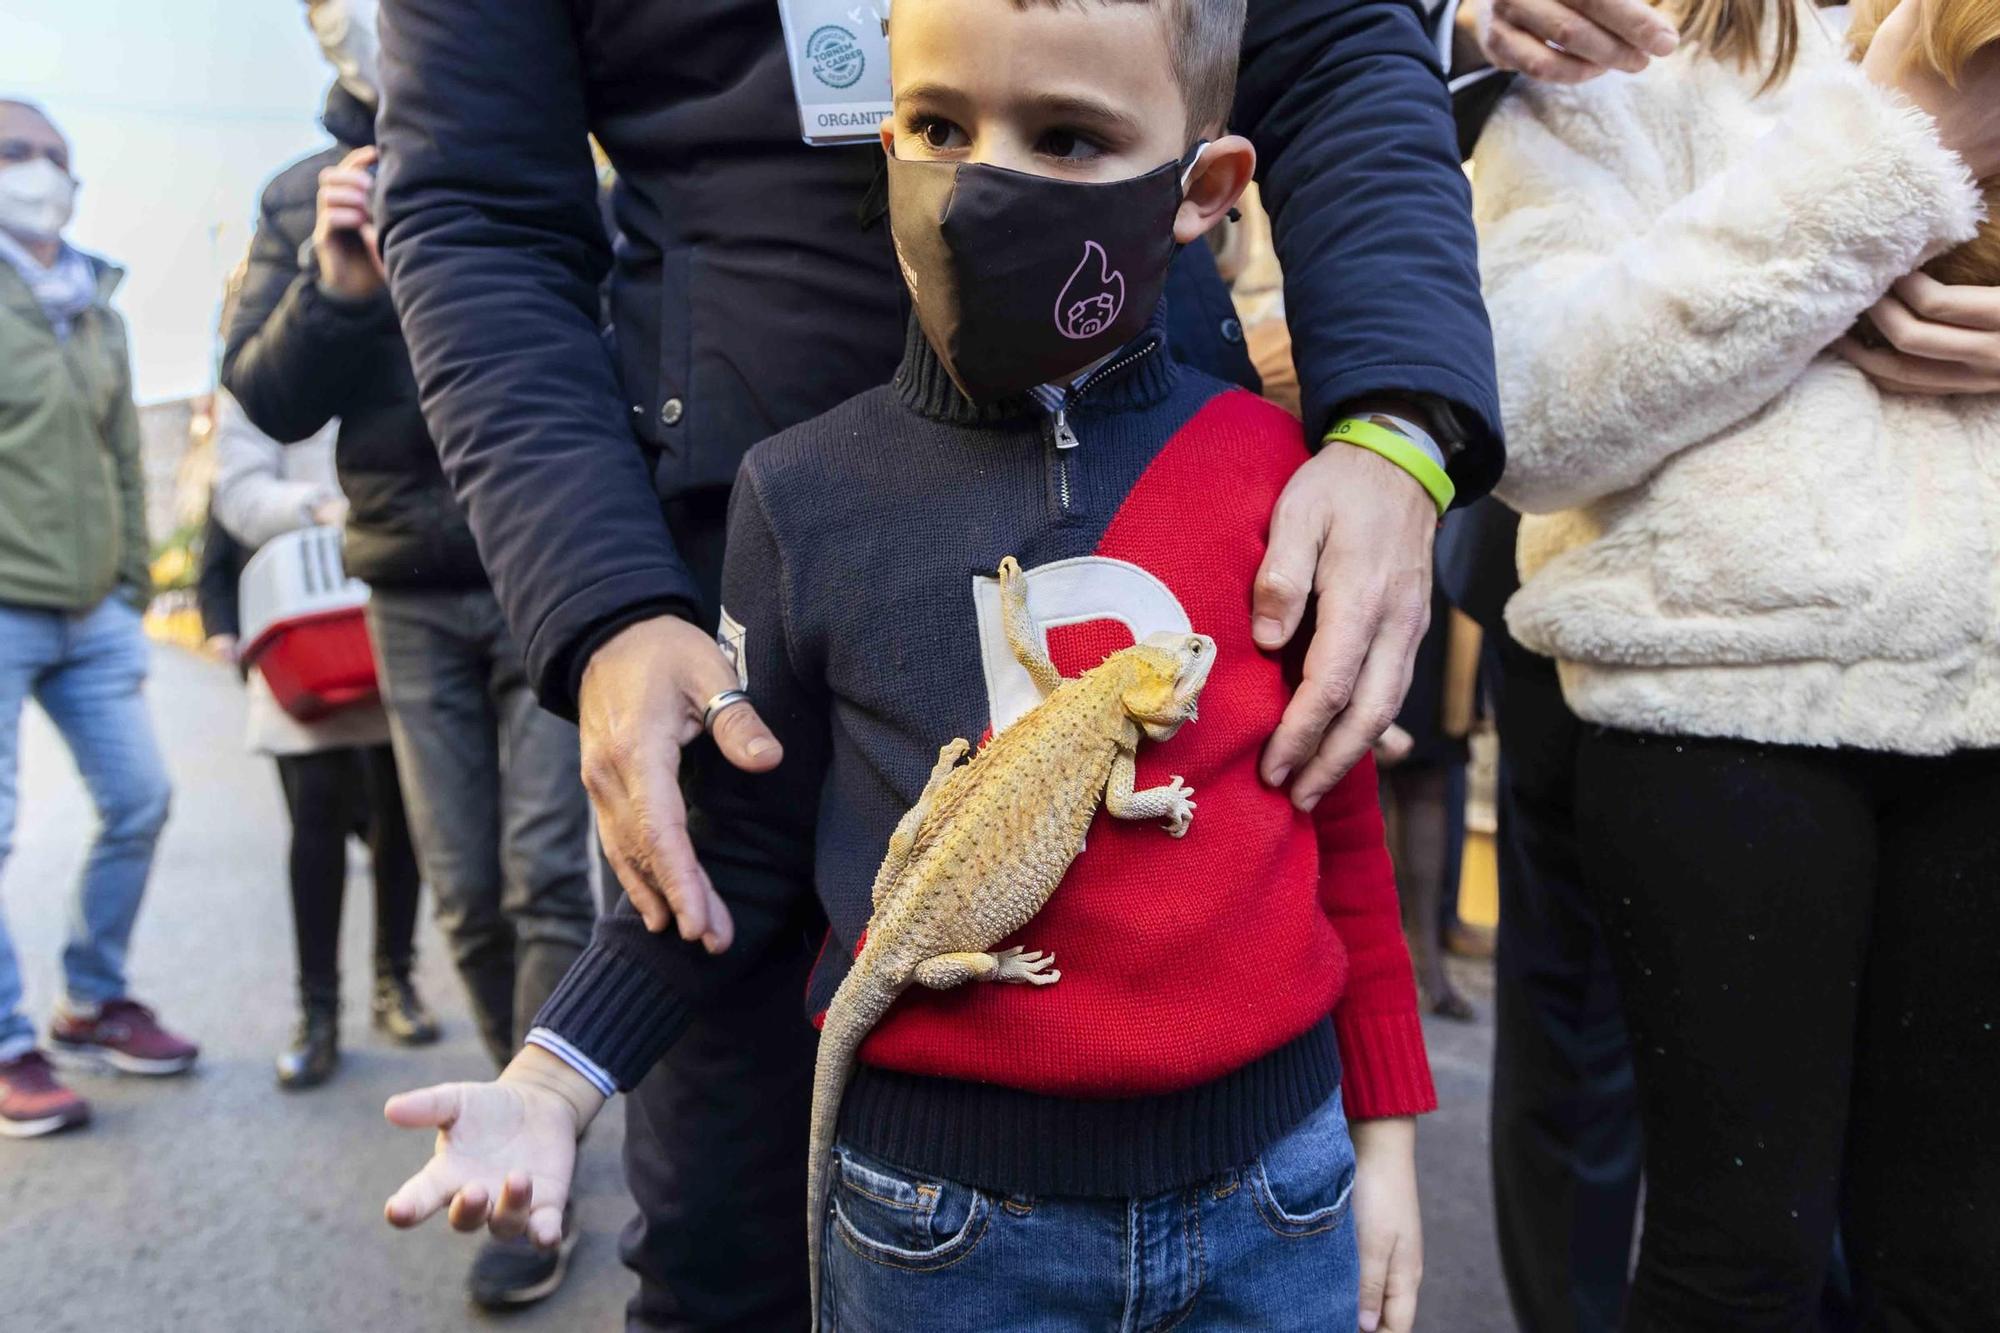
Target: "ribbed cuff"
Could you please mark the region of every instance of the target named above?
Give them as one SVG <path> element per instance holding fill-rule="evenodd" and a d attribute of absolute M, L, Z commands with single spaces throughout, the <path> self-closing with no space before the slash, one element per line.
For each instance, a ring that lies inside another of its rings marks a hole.
<path fill-rule="evenodd" d="M 628 1091 L 639 1083 L 684 1031 L 690 1018 L 686 1007 L 663 976 L 599 940 L 585 950 L 538 1013 L 531 1027 L 553 1033 L 614 1081 L 620 1091 Z"/>
<path fill-rule="evenodd" d="M 1423 1114 L 1436 1109 L 1437 1102 L 1419 1017 L 1413 1011 L 1350 1015 L 1336 1011 L 1335 1022 L 1343 1070 L 1343 1095 L 1349 1119 L 1362 1120 Z"/>

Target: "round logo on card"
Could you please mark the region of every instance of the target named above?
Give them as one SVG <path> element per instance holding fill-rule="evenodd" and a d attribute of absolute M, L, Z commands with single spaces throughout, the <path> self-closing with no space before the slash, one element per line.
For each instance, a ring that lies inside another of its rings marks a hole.
<path fill-rule="evenodd" d="M 865 53 L 851 32 L 839 25 L 825 25 L 813 31 L 806 43 L 805 50 L 813 75 L 826 86 L 837 89 L 844 89 L 852 86 L 860 80 L 865 68 Z"/>

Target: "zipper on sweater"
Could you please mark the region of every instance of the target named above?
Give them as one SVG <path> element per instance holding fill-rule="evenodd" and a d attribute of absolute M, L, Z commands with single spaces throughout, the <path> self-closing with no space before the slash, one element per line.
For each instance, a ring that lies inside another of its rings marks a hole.
<path fill-rule="evenodd" d="M 1151 355 L 1159 345 L 1157 337 L 1149 337 L 1144 342 L 1092 371 L 1067 389 L 1051 385 L 1039 386 L 1030 392 L 1049 414 L 1050 436 L 1056 468 L 1057 496 L 1062 512 L 1070 512 L 1072 500 L 1067 454 L 1081 447 L 1082 442 L 1068 419 L 1068 410 L 1084 398 L 1093 387 Z"/>

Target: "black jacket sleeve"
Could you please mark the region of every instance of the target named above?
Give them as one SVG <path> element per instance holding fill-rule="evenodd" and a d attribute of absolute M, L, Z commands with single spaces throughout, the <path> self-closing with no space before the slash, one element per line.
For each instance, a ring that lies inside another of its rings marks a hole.
<path fill-rule="evenodd" d="M 1454 404 L 1471 440 L 1450 469 L 1462 503 L 1479 497 L 1498 479 L 1504 461 L 1492 340 L 1481 296 L 1469 185 L 1459 164 L 1451 105 L 1422 8 L 1410 0 L 1251 0 L 1233 121 L 1258 147 L 1263 201 L 1271 212 L 1308 434 L 1319 439 L 1343 403 L 1374 395 L 1426 395 Z"/>
<path fill-rule="evenodd" d="M 379 121 L 385 259 L 432 433 L 542 699 L 551 709 L 573 713 L 577 647 L 639 604 L 693 613 L 700 600 L 697 585 L 670 538 L 596 317 L 610 253 L 600 220 L 578 43 L 564 0 L 392 0 L 382 13 L 384 99 Z"/>
<path fill-rule="evenodd" d="M 732 493 L 722 601 L 735 625 L 725 624 L 724 647 L 736 654 L 754 706 L 784 746 L 784 761 L 769 774 L 743 774 L 710 750 L 694 759 L 703 764 L 702 803 L 691 831 L 701 862 L 731 912 L 736 935 L 730 950 L 714 958 L 673 934 L 652 935 L 626 901 L 599 925 L 592 943 L 535 1020 L 596 1063 L 624 1090 L 636 1085 L 684 1029 L 688 1011 L 731 1000 L 736 983 L 763 960 L 775 940 L 804 933 L 815 920 L 813 871 L 817 821 L 830 752 L 829 713 L 818 673 L 797 667 L 798 649 L 786 617 L 783 557 L 748 467 Z"/>
<path fill-rule="evenodd" d="M 226 329 L 222 381 L 257 427 L 280 442 L 293 443 L 310 437 L 340 412 L 375 334 L 394 327 L 394 312 L 386 294 L 361 302 L 345 302 L 321 292 L 313 269 L 300 267 L 300 248 L 309 238 L 292 234 L 281 221 L 282 177 L 266 190 L 241 289 Z"/>

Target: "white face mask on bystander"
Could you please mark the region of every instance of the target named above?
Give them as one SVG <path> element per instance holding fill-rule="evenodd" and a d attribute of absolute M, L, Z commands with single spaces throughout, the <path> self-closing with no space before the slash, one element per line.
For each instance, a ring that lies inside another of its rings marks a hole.
<path fill-rule="evenodd" d="M 66 172 L 45 157 L 36 158 L 0 167 L 0 228 L 30 242 L 44 242 L 56 240 L 72 217 L 77 182 Z"/>
<path fill-rule="evenodd" d="M 372 107 L 378 103 L 380 90 L 378 20 L 379 0 L 309 0 L 308 19 L 325 57 L 335 68 L 339 83 L 357 98 Z"/>

